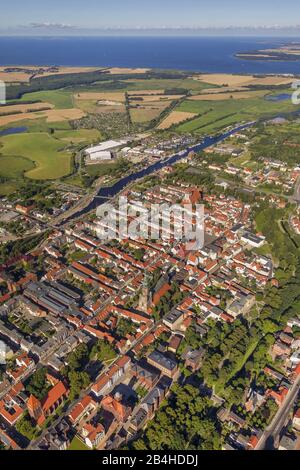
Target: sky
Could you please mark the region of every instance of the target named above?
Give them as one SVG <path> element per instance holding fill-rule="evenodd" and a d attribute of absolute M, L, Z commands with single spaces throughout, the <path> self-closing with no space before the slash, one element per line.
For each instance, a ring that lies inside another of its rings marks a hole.
<path fill-rule="evenodd" d="M 114 30 L 132 30 L 137 32 L 147 30 L 196 30 L 200 33 L 206 30 L 219 31 L 243 30 L 247 31 L 260 29 L 268 31 L 273 31 L 300 30 L 300 0 L 129 0 L 8 0 L 2 5 L 0 11 L 0 33 L 36 35 L 51 34 L 73 35 L 88 34 L 101 34 L 101 31 Z"/>

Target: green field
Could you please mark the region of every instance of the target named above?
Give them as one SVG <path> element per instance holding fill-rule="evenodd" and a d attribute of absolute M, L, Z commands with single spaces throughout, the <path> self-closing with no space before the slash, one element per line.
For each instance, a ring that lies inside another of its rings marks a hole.
<path fill-rule="evenodd" d="M 85 451 L 90 450 L 83 442 L 76 437 L 75 436 L 71 443 L 68 449 L 68 450 L 73 451 Z"/>
<path fill-rule="evenodd" d="M 0 176 L 7 178 L 16 178 L 21 176 L 25 173 L 35 168 L 34 162 L 24 157 L 12 156 L 0 156 Z"/>
<path fill-rule="evenodd" d="M 8 182 L 4 182 L 6 183 L 0 183 L 0 196 L 7 196 L 15 192 L 17 188 L 17 185 L 14 183 Z"/>
<path fill-rule="evenodd" d="M 197 92 L 207 88 L 214 88 L 214 85 L 204 83 L 193 79 L 180 78 L 178 79 L 162 79 L 132 80 L 128 80 L 124 82 L 127 90 L 156 90 L 163 89 L 182 88 L 195 91 Z"/>
<path fill-rule="evenodd" d="M 99 177 L 108 175 L 115 171 L 118 167 L 118 164 L 114 162 L 110 163 L 104 163 L 89 165 L 86 166 L 86 172 L 91 176 L 95 176 Z"/>
<path fill-rule="evenodd" d="M 200 116 L 192 120 L 175 127 L 178 132 L 194 132 L 198 134 L 209 134 L 218 131 L 236 123 L 253 120 L 263 117 L 270 117 L 295 111 L 300 108 L 293 105 L 290 101 L 282 102 L 273 102 L 267 101 L 263 98 L 245 99 L 221 101 L 198 101 L 186 100 L 177 107 L 175 110 L 196 113 Z"/>
<path fill-rule="evenodd" d="M 10 124 L 0 127 L 0 130 L 2 130 L 13 127 L 26 127 L 29 132 L 48 132 L 52 129 L 63 130 L 70 130 L 71 127 L 68 121 L 64 121 L 52 123 L 47 123 L 45 117 L 40 119 L 28 120 L 25 119 L 17 122 L 17 124 Z"/>
<path fill-rule="evenodd" d="M 25 172 L 25 176 L 34 179 L 56 179 L 68 175 L 71 170 L 71 155 L 64 151 L 65 144 L 55 139 L 46 133 L 31 133 L 29 134 L 13 135 L 0 138 L 0 142 L 2 146 L 0 150 L 3 156 L 15 159 L 15 157 L 24 157 L 34 162 L 35 168 Z M 20 168 L 15 173 L 15 177 L 18 177 L 20 173 Z"/>
<path fill-rule="evenodd" d="M 106 88 L 108 81 L 104 85 L 102 82 L 98 82 L 94 83 L 92 87 L 87 87 L 83 86 L 79 88 L 74 86 L 73 92 L 105 92 L 109 93 L 116 92 L 129 91 L 152 90 L 161 90 L 178 88 L 182 88 L 193 91 L 193 94 L 196 94 L 202 90 L 208 88 L 214 88 L 215 86 L 211 84 L 207 84 L 196 80 L 185 78 L 174 79 L 131 79 L 123 80 L 119 83 L 117 87 Z"/>
<path fill-rule="evenodd" d="M 61 90 L 47 91 L 42 91 L 24 94 L 19 101 L 20 103 L 30 101 L 41 101 L 49 103 L 54 105 L 58 109 L 67 109 L 73 107 L 73 93 L 70 91 Z"/>
<path fill-rule="evenodd" d="M 101 138 L 101 136 L 98 130 L 94 129 L 80 129 L 78 130 L 55 130 L 53 137 L 54 137 L 60 140 L 70 143 L 83 143 L 87 142 L 87 143 L 96 141 L 97 143 Z"/>

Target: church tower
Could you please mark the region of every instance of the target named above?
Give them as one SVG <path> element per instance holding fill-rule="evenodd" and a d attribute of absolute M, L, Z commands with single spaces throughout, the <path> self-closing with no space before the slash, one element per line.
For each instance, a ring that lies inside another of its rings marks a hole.
<path fill-rule="evenodd" d="M 33 395 L 31 395 L 27 403 L 27 407 L 29 414 L 33 419 L 37 421 L 43 416 L 43 412 L 41 402 Z"/>

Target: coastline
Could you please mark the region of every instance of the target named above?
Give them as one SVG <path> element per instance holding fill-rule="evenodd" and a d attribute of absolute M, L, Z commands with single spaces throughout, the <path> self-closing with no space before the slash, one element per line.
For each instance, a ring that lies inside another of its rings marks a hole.
<path fill-rule="evenodd" d="M 205 73 L 279 74 L 289 73 L 300 74 L 300 61 L 289 60 L 283 61 L 255 61 L 244 58 L 238 58 L 235 54 L 244 54 L 256 50 L 278 48 L 278 38 L 256 37 L 173 37 L 134 37 L 130 36 L 122 37 L 17 37 L 0 36 L 0 66 L 8 66 L 34 64 L 41 66 L 48 65 L 70 67 L 101 67 L 146 68 Z M 291 42 L 291 38 L 282 38 L 280 42 Z"/>

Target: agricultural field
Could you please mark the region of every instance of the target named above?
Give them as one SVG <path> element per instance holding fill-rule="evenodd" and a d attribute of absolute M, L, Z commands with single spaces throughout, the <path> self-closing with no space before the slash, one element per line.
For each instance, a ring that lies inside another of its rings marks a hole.
<path fill-rule="evenodd" d="M 206 88 L 211 88 L 212 85 L 188 78 L 183 78 L 179 77 L 178 79 L 144 79 L 146 80 L 138 79 L 131 79 L 122 81 L 122 85 L 124 86 L 124 91 L 142 91 L 143 93 L 147 90 L 157 90 L 184 89 L 194 91 L 197 93 Z"/>
<path fill-rule="evenodd" d="M 50 90 L 48 91 L 41 91 L 29 93 L 24 94 L 19 101 L 21 102 L 23 101 L 28 102 L 32 101 L 47 102 L 53 105 L 57 109 L 67 109 L 73 107 L 73 94 L 71 91 L 59 90 Z"/>
<path fill-rule="evenodd" d="M 20 121 L 44 120 L 50 123 L 53 123 L 67 121 L 75 119 L 79 119 L 85 115 L 84 111 L 78 108 L 74 107 L 73 93 L 69 91 L 61 90 L 42 91 L 24 94 L 19 100 L 12 100 L 7 103 L 9 104 L 0 108 L 0 127 L 8 126 L 16 123 L 20 124 Z"/>
<path fill-rule="evenodd" d="M 61 121 L 67 121 L 79 119 L 85 116 L 86 114 L 85 112 L 77 108 L 71 108 L 69 109 L 55 109 L 41 110 L 37 110 L 33 112 L 27 112 L 8 115 L 0 116 L 0 127 L 9 125 L 25 120 L 32 120 L 46 118 L 46 122 L 53 123 Z"/>
<path fill-rule="evenodd" d="M 27 172 L 35 168 L 35 165 L 33 161 L 27 158 L 15 156 L 0 156 L 0 177 L 9 178 L 17 178 L 23 176 Z M 1 152 L 1 147 L 0 150 Z"/>
<path fill-rule="evenodd" d="M 28 83 L 31 79 L 36 78 L 44 77 L 54 75 L 58 75 L 77 74 L 95 71 L 101 69 L 93 67 L 49 67 L 27 66 L 20 66 L 16 67 L 8 66 L 0 66 L 0 80 L 1 80 L 7 83 Z"/>
<path fill-rule="evenodd" d="M 130 112 L 131 119 L 133 123 L 146 123 L 158 118 L 165 109 L 169 107 L 170 102 L 152 102 L 151 104 L 145 105 L 140 105 L 136 107 L 131 107 Z"/>
<path fill-rule="evenodd" d="M 139 123 L 143 123 L 151 121 L 159 118 L 162 113 L 166 109 L 175 101 L 177 101 L 183 97 L 183 95 L 170 95 L 164 94 L 164 90 L 143 90 L 139 92 L 137 91 L 128 94 L 128 101 L 130 109 L 130 113 L 132 122 Z"/>
<path fill-rule="evenodd" d="M 68 130 L 62 130 L 56 129 L 53 134 L 53 137 L 65 142 L 72 144 L 73 143 L 85 143 L 83 142 L 89 143 L 98 142 L 101 140 L 101 136 L 99 132 L 95 129 L 90 129 Z"/>
<path fill-rule="evenodd" d="M 174 125 L 191 119 L 197 116 L 197 114 L 189 112 L 177 111 L 173 111 L 163 120 L 157 128 L 161 130 L 168 129 Z"/>
<path fill-rule="evenodd" d="M 5 183 L 0 183 L 0 196 L 7 196 L 15 192 L 17 188 L 17 184 L 16 183 L 8 182 L 3 182 Z"/>
<path fill-rule="evenodd" d="M 9 169 L 11 176 L 16 178 L 20 176 L 20 172 L 25 172 L 24 175 L 28 178 L 46 180 L 57 179 L 69 174 L 71 171 L 71 154 L 64 150 L 65 144 L 55 139 L 48 134 L 44 133 L 30 133 L 7 136 L 0 138 L 1 145 L 0 150 L 1 154 L 0 159 L 0 169 L 2 158 L 5 158 L 5 163 L 10 162 Z M 26 165 L 31 164 L 30 168 Z"/>
<path fill-rule="evenodd" d="M 186 123 L 180 125 L 175 129 L 179 132 L 194 132 L 199 135 L 210 134 L 218 131 L 232 125 L 243 122 L 247 122 L 255 119 L 273 117 L 287 113 L 293 112 L 297 110 L 290 100 L 280 102 L 267 100 L 264 96 L 248 99 L 234 99 L 215 101 L 197 100 L 187 99 L 176 108 L 176 111 L 180 111 L 194 113 L 199 116 Z"/>
<path fill-rule="evenodd" d="M 234 100 L 254 98 L 258 97 L 262 97 L 266 95 L 266 91 L 261 90 L 257 91 L 237 91 L 221 92 L 205 93 L 197 95 L 193 95 L 190 99 L 196 101 L 215 101 Z"/>
<path fill-rule="evenodd" d="M 23 104 L 12 105 L 9 105 L 0 107 L 0 116 L 4 116 L 14 114 L 20 113 L 35 112 L 40 110 L 51 109 L 54 107 L 52 104 L 45 102 L 41 103 Z"/>
<path fill-rule="evenodd" d="M 125 93 L 113 92 L 84 92 L 80 93 L 74 93 L 74 101 L 75 107 L 81 109 L 84 113 L 94 113 L 92 114 L 112 112 L 110 113 L 119 112 L 125 112 L 126 110 L 124 105 L 125 101 Z"/>
<path fill-rule="evenodd" d="M 17 122 L 16 127 L 25 127 L 27 130 L 27 132 L 45 132 L 49 133 L 51 129 L 56 130 L 70 130 L 71 128 L 69 121 L 52 122 L 51 124 L 47 123 L 46 118 L 41 118 L 33 120 L 23 119 Z M 6 125 L 4 126 L 0 126 L 0 130 L 2 130 L 13 127 L 10 125 Z"/>
<path fill-rule="evenodd" d="M 130 97 L 132 96 L 157 95 L 164 95 L 165 91 L 164 89 L 148 89 L 144 90 L 137 90 L 129 91 L 127 92 Z"/>
<path fill-rule="evenodd" d="M 99 101 L 103 100 L 104 101 L 108 101 L 119 102 L 123 103 L 125 100 L 125 93 L 119 92 L 85 92 L 81 93 L 76 93 L 73 97 L 77 100 L 84 100 Z"/>
<path fill-rule="evenodd" d="M 198 81 L 218 86 L 244 86 L 242 87 L 257 85 L 270 86 L 287 85 L 292 83 L 294 79 L 291 77 L 280 76 L 276 76 L 256 77 L 252 75 L 245 75 L 223 74 L 202 74 L 192 77 Z"/>
<path fill-rule="evenodd" d="M 274 116 L 296 110 L 289 100 L 276 101 L 276 94 L 291 93 L 289 86 L 293 78 L 274 76 L 261 77 L 224 74 L 196 74 L 150 71 L 146 69 L 106 68 L 55 68 L 19 67 L 19 72 L 13 68 L 9 73 L 0 67 L 0 73 L 9 74 L 12 79 L 14 73 L 27 82 L 16 86 L 12 84 L 9 88 L 17 91 L 10 96 L 17 96 L 20 89 L 22 98 L 10 100 L 7 106 L 0 107 L 0 129 L 25 126 L 27 133 L 0 138 L 0 194 L 7 194 L 13 190 L 18 181 L 27 178 L 46 180 L 69 176 L 70 183 L 81 185 L 82 181 L 78 173 L 72 174 L 72 153 L 78 148 L 104 140 L 141 132 L 158 130 L 202 135 L 216 133 L 228 126 L 262 117 Z M 113 166 L 106 168 L 90 167 L 87 172 L 92 178 L 116 171 Z M 34 86 L 35 77 L 46 77 L 38 87 Z"/>
<path fill-rule="evenodd" d="M 132 74 L 146 74 L 146 73 L 151 70 L 147 68 L 131 68 L 113 67 L 106 70 L 108 73 L 112 75 L 125 74 L 131 75 Z"/>

